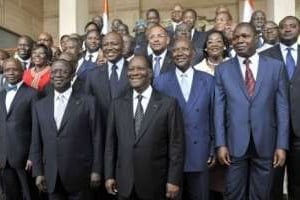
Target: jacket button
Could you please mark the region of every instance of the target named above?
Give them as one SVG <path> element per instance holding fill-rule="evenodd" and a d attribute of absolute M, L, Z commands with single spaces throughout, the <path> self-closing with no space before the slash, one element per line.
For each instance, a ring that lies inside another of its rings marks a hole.
<path fill-rule="evenodd" d="M 192 142 L 195 144 L 197 144 L 197 141 Z"/>

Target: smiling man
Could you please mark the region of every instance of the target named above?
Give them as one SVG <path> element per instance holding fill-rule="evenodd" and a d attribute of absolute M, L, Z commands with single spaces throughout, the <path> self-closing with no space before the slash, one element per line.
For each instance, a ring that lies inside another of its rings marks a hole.
<path fill-rule="evenodd" d="M 219 159 L 221 163 L 228 166 L 226 174 L 226 180 L 225 199 L 229 200 L 246 199 L 253 200 L 260 199 L 269 200 L 273 175 L 273 168 L 277 168 L 284 165 L 289 144 L 289 114 L 288 91 L 288 81 L 284 69 L 283 63 L 277 60 L 263 56 L 259 56 L 256 52 L 256 47 L 257 37 L 255 28 L 250 23 L 239 23 L 233 33 L 233 47 L 237 54 L 237 56 L 218 66 L 215 72 L 215 94 L 214 109 L 215 141 Z"/>
<path fill-rule="evenodd" d="M 72 90 L 71 83 L 75 70 L 73 66 L 68 61 L 62 60 L 57 60 L 52 64 L 51 73 L 51 80 L 54 88 L 49 95 L 37 102 L 34 108 L 31 154 L 31 158 L 33 162 L 33 174 L 36 178 L 36 184 L 40 191 L 48 191 L 50 200 L 67 199 L 90 200 L 90 187 L 98 187 L 100 184 L 100 175 L 102 171 L 102 143 L 101 126 L 99 117 L 93 97 L 86 95 L 82 95 Z"/>
<path fill-rule="evenodd" d="M 19 40 L 18 38 L 17 48 L 17 52 L 15 56 L 21 63 L 24 69 L 27 69 L 31 67 L 31 53 L 33 46 L 34 40 L 33 42 L 32 38 L 26 35 L 22 35 L 24 36 L 20 36 Z"/>
<path fill-rule="evenodd" d="M 150 84 L 151 84 L 153 74 L 150 65 L 145 57 L 139 56 L 134 58 L 129 62 L 128 75 L 130 85 L 132 89 L 124 96 L 113 101 L 110 110 L 106 135 L 105 162 L 105 169 L 106 187 L 108 192 L 114 194 L 118 191 L 118 196 L 120 200 L 166 199 L 175 199 L 179 191 L 182 177 L 184 152 L 184 131 L 182 125 L 182 117 L 175 99 L 165 96 L 153 89 Z"/>
<path fill-rule="evenodd" d="M 179 103 L 182 113 L 184 122 L 186 146 L 185 151 L 184 179 L 183 186 L 183 195 L 182 199 L 199 200 L 209 200 L 209 183 L 208 166 L 214 163 L 213 155 L 214 149 L 213 139 L 212 116 L 214 85 L 213 77 L 205 73 L 193 69 L 192 60 L 194 53 L 193 45 L 189 39 L 179 39 L 175 41 L 172 50 L 173 58 L 176 68 L 172 71 L 163 74 L 156 79 L 154 85 L 156 89 L 169 96 L 176 98 Z"/>

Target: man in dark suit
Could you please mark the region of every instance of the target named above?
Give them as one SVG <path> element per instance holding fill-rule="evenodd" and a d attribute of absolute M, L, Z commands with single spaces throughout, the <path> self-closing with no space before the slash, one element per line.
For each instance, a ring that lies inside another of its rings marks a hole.
<path fill-rule="evenodd" d="M 98 55 L 98 49 L 100 48 L 101 40 L 101 36 L 98 30 L 92 30 L 88 32 L 87 31 L 86 36 L 84 42 L 86 49 L 81 58 L 79 59 L 77 68 L 76 69 L 76 76 L 79 78 L 84 80 L 86 77 L 88 72 L 93 69 L 97 67 L 97 63 L 96 62 Z"/>
<path fill-rule="evenodd" d="M 4 75 L 8 84 L 5 89 L 0 92 L 0 167 L 3 180 L 4 192 L 8 200 L 14 200 L 23 199 L 30 200 L 35 198 L 33 184 L 31 184 L 31 177 L 28 171 L 31 170 L 31 163 L 29 160 L 29 152 L 31 140 L 32 124 L 32 104 L 37 98 L 37 92 L 33 89 L 25 85 L 22 80 L 23 72 L 23 68 L 20 62 L 17 59 L 11 58 L 4 61 L 3 70 Z"/>
<path fill-rule="evenodd" d="M 123 43 L 122 37 L 118 33 L 114 32 L 109 32 L 103 39 L 103 53 L 106 58 L 108 62 L 105 64 L 96 68 L 88 73 L 85 85 L 85 89 L 87 93 L 95 97 L 97 105 L 100 111 L 101 118 L 104 122 L 104 131 L 107 119 L 108 111 L 111 101 L 125 92 L 129 87 L 127 75 L 128 62 L 124 58 L 122 55 Z"/>
<path fill-rule="evenodd" d="M 173 53 L 173 59 L 176 66 L 175 70 L 163 74 L 155 80 L 154 87 L 166 95 L 176 98 L 179 103 L 183 116 L 185 132 L 185 140 L 186 144 L 185 155 L 184 175 L 183 188 L 183 199 L 198 200 L 209 200 L 209 184 L 208 165 L 213 163 L 214 144 L 213 141 L 212 114 L 214 86 L 213 77 L 208 74 L 194 70 L 191 64 L 194 52 L 192 42 L 186 39 L 179 39 L 175 41 L 172 51 Z"/>
<path fill-rule="evenodd" d="M 195 25 L 197 17 L 197 12 L 193 9 L 186 9 L 183 14 L 183 22 L 189 24 L 189 25 L 191 29 L 191 39 L 196 49 L 197 48 L 198 48 L 203 51 L 204 44 L 206 39 L 206 33 L 204 32 L 198 32 L 200 31 L 196 30 Z"/>
<path fill-rule="evenodd" d="M 300 98 L 299 94 L 300 84 L 300 47 L 297 42 L 298 37 L 300 33 L 300 24 L 299 19 L 293 16 L 286 16 L 279 24 L 279 31 L 280 43 L 269 49 L 260 53 L 262 54 L 279 60 L 285 63 L 285 68 L 287 73 L 289 77 L 289 88 L 290 102 L 291 134 L 290 150 L 288 156 L 287 168 L 288 170 L 288 191 L 289 199 L 300 199 L 300 175 L 299 171 L 300 157 L 300 146 L 299 148 L 300 140 L 300 122 L 299 124 L 300 116 L 299 102 Z M 284 168 L 280 168 L 282 169 L 276 171 L 276 176 L 274 180 L 273 186 L 272 199 L 277 200 L 283 200 L 283 184 Z"/>
<path fill-rule="evenodd" d="M 51 73 L 51 78 L 54 89 L 51 94 L 42 99 L 35 104 L 33 112 L 33 125 L 32 142 L 30 156 L 33 162 L 33 175 L 36 176 L 36 184 L 40 191 L 48 191 L 50 200 L 59 200 L 64 199 L 75 200 L 90 200 L 89 191 L 90 186 L 95 187 L 99 186 L 100 182 L 100 176 L 102 169 L 102 140 L 100 122 L 97 111 L 95 102 L 93 97 L 79 94 L 72 90 L 71 83 L 75 70 L 70 63 L 64 60 L 57 60 L 52 64 Z"/>
<path fill-rule="evenodd" d="M 175 4 L 172 10 L 171 11 L 171 20 L 170 25 L 166 27 L 166 29 L 168 33 L 170 38 L 173 38 L 175 31 L 177 26 L 182 23 L 183 9 L 183 7 L 179 4 Z"/>
<path fill-rule="evenodd" d="M 161 74 L 172 69 L 173 65 L 172 59 L 172 55 L 170 51 L 168 51 L 168 46 L 170 43 L 170 39 L 166 30 L 166 29 L 159 25 L 155 25 L 149 29 L 148 36 L 149 45 L 152 53 L 149 57 L 149 60 L 152 64 L 152 66 L 154 78 L 158 77 Z"/>
<path fill-rule="evenodd" d="M 130 61 L 128 72 L 129 81 L 132 88 L 126 95 L 115 100 L 111 105 L 108 122 L 105 152 L 105 170 L 106 188 L 109 193 L 114 193 L 118 192 L 119 199 L 140 200 L 149 199 L 153 200 L 160 199 L 174 199 L 179 192 L 182 176 L 184 156 L 184 133 L 181 114 L 175 99 L 163 95 L 155 90 L 151 88 L 152 71 L 150 65 L 145 57 L 137 56 Z"/>
<path fill-rule="evenodd" d="M 30 69 L 28 68 L 32 67 L 31 58 L 31 53 L 33 46 L 34 42 L 32 38 L 26 35 L 23 35 L 19 37 L 17 44 L 17 51 L 15 55 L 15 58 L 19 60 L 21 63 L 24 69 Z"/>
<path fill-rule="evenodd" d="M 215 141 L 218 151 L 218 155 L 221 163 L 227 165 L 226 180 L 225 199 L 231 200 L 244 199 L 254 200 L 259 199 L 269 200 L 270 196 L 273 172 L 273 168 L 279 167 L 284 165 L 287 151 L 289 146 L 289 114 L 288 91 L 288 82 L 282 62 L 265 56 L 259 56 L 256 52 L 256 47 L 257 37 L 255 28 L 249 23 L 239 23 L 233 34 L 233 46 L 238 56 L 225 62 L 217 67 L 215 73 L 215 100 L 214 107 Z"/>

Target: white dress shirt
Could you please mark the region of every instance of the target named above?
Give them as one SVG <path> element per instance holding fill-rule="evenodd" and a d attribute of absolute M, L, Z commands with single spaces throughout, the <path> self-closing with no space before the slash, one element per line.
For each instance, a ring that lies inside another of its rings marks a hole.
<path fill-rule="evenodd" d="M 31 58 L 26 59 L 28 60 L 24 60 L 17 54 L 16 53 L 14 57 L 19 60 L 23 65 L 24 61 L 26 64 L 25 68 L 26 66 L 26 69 L 28 69 L 30 68 L 31 61 Z"/>
<path fill-rule="evenodd" d="M 125 61 L 123 57 L 116 63 L 117 67 L 117 71 L 116 69 L 118 76 L 118 78 L 119 80 L 122 72 L 123 66 Z M 109 60 L 107 63 L 108 63 L 108 72 L 109 78 L 108 76 L 109 80 L 112 73 L 112 69 L 113 63 L 112 64 Z"/>
<path fill-rule="evenodd" d="M 20 82 L 16 84 L 17 88 L 17 90 L 11 90 L 6 92 L 5 102 L 7 113 L 9 110 L 11 105 L 18 90 L 21 86 L 23 83 L 23 81 L 20 81 Z M 8 86 L 11 86 L 9 83 Z"/>
<path fill-rule="evenodd" d="M 175 71 L 177 78 L 179 84 L 183 95 L 187 102 L 190 95 L 193 79 L 194 71 L 195 70 L 191 67 L 184 72 L 180 71 L 177 67 Z M 182 76 L 185 76 L 185 80 L 187 85 L 186 88 L 182 84 Z"/>
<path fill-rule="evenodd" d="M 61 124 L 62 119 L 66 108 L 70 97 L 72 92 L 72 87 L 70 87 L 70 88 L 65 91 L 66 92 L 60 93 L 58 91 L 54 90 L 54 117 L 58 130 Z"/>
<path fill-rule="evenodd" d="M 290 46 L 287 46 L 281 43 L 280 42 L 280 47 L 282 55 L 283 55 L 284 63 L 286 63 L 286 59 L 287 53 L 288 53 L 287 48 L 292 48 L 291 53 L 292 56 L 295 62 L 295 64 L 297 64 L 298 58 L 298 43 L 296 43 Z"/>
<path fill-rule="evenodd" d="M 133 91 L 133 116 L 135 116 L 136 108 L 137 108 L 138 100 L 137 96 L 140 95 L 142 95 L 143 99 L 142 97 L 141 103 L 143 108 L 144 114 L 145 114 L 147 108 L 152 94 L 153 89 L 152 88 L 150 84 L 147 89 L 142 93 L 141 94 L 134 90 Z"/>
<path fill-rule="evenodd" d="M 253 56 L 249 57 L 250 62 L 250 66 L 249 66 L 252 72 L 254 80 L 256 80 L 257 76 L 259 60 L 259 56 L 256 52 Z M 246 65 L 244 63 L 244 61 L 246 58 L 238 56 L 237 56 L 239 63 L 243 78 L 245 81 Z"/>

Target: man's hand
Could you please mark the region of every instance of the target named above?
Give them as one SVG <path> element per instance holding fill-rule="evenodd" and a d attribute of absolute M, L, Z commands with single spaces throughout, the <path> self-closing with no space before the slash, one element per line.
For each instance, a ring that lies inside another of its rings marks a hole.
<path fill-rule="evenodd" d="M 95 172 L 92 172 L 90 176 L 90 184 L 91 188 L 96 188 L 100 186 L 101 182 L 101 178 L 99 174 Z"/>
<path fill-rule="evenodd" d="M 105 182 L 105 186 L 108 193 L 114 195 L 118 194 L 117 193 L 117 184 L 115 179 L 107 179 Z"/>
<path fill-rule="evenodd" d="M 226 146 L 223 146 L 219 147 L 218 151 L 218 155 L 219 161 L 222 165 L 227 165 L 228 167 L 231 163 L 231 161 L 228 149 Z"/>
<path fill-rule="evenodd" d="M 27 160 L 25 168 L 26 171 L 30 171 L 32 168 L 32 161 L 28 160 Z"/>
<path fill-rule="evenodd" d="M 166 198 L 169 199 L 173 199 L 178 195 L 179 191 L 179 186 L 169 183 L 167 183 L 166 186 Z"/>
<path fill-rule="evenodd" d="M 216 162 L 216 160 L 214 156 L 209 156 L 208 160 L 207 161 L 208 167 L 210 168 L 214 166 Z"/>
<path fill-rule="evenodd" d="M 286 158 L 286 154 L 285 150 L 281 149 L 276 149 L 274 154 L 273 165 L 274 168 L 281 167 L 283 167 L 285 163 Z"/>
<path fill-rule="evenodd" d="M 39 191 L 44 192 L 46 192 L 47 188 L 46 184 L 46 180 L 44 176 L 37 176 L 36 179 L 36 186 L 38 187 Z"/>

